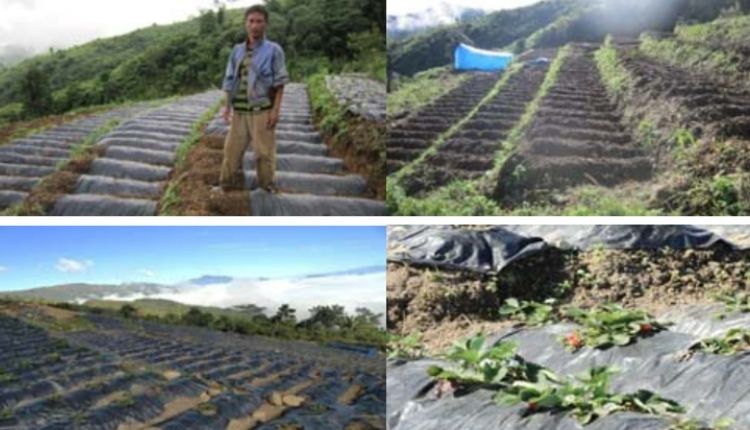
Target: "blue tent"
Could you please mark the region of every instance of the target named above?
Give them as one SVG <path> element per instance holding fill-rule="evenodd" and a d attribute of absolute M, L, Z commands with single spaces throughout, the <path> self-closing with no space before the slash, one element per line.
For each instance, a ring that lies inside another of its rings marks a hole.
<path fill-rule="evenodd" d="M 454 66 L 456 70 L 465 70 L 498 71 L 506 69 L 511 63 L 513 58 L 513 54 L 509 53 L 491 51 L 479 49 L 462 43 L 456 47 L 454 54 Z"/>

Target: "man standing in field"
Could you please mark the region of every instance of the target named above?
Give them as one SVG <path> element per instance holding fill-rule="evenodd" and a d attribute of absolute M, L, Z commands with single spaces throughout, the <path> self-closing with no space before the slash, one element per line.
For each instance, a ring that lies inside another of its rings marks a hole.
<path fill-rule="evenodd" d="M 265 33 L 269 14 L 263 5 L 255 5 L 245 11 L 245 27 L 248 36 L 246 41 L 235 46 L 230 56 L 222 89 L 226 92 L 226 103 L 223 114 L 225 122 L 231 124 L 224 146 L 224 156 L 221 170 L 220 181 L 222 190 L 242 189 L 244 178 L 242 174 L 242 161 L 248 146 L 252 144 L 256 165 L 257 186 L 269 192 L 277 192 L 274 180 L 276 165 L 276 153 L 275 130 L 279 118 L 284 86 L 289 80 L 286 68 L 284 51 L 279 45 L 266 39 Z"/>

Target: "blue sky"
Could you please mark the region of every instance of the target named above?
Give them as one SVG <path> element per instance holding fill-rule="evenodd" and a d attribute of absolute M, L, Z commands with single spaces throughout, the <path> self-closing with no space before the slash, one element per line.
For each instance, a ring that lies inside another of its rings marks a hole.
<path fill-rule="evenodd" d="M 375 265 L 385 265 L 385 227 L 71 227 L 0 227 L 0 292 L 74 282 L 99 283 L 115 283 L 140 281 L 162 283 L 175 283 L 207 274 L 240 277 L 262 277 L 277 278 L 336 271 Z"/>

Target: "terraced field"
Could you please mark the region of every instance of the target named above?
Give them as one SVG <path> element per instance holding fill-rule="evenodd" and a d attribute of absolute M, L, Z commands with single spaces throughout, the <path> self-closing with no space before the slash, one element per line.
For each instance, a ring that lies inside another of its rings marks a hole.
<path fill-rule="evenodd" d="M 243 165 L 246 181 L 246 188 L 250 191 L 252 215 L 261 216 L 291 215 L 310 216 L 351 216 L 386 215 L 385 203 L 370 198 L 366 181 L 364 177 L 346 172 L 342 160 L 332 157 L 312 122 L 312 115 L 306 86 L 302 84 L 290 84 L 285 87 L 280 120 L 277 130 L 277 161 L 276 184 L 280 191 L 277 195 L 257 188 L 254 155 L 249 148 Z M 218 114 L 206 130 L 206 135 L 217 135 L 223 138 L 228 133 L 229 127 Z"/>
<path fill-rule="evenodd" d="M 634 76 L 636 87 L 653 98 L 660 98 L 669 100 L 682 108 L 678 119 L 686 127 L 694 129 L 699 138 L 703 134 L 709 134 L 727 138 L 733 137 L 745 139 L 750 139 L 750 92 L 725 84 L 711 76 L 657 62 L 646 58 L 631 47 L 620 46 L 624 67 Z"/>
<path fill-rule="evenodd" d="M 495 163 L 494 155 L 500 148 L 501 143 L 515 126 L 538 91 L 547 71 L 548 67 L 526 67 L 509 78 L 506 84 L 493 99 L 482 105 L 472 117 L 442 145 L 438 148 L 436 153 L 428 156 L 417 166 L 413 174 L 403 178 L 403 185 L 408 194 L 416 195 L 428 192 L 456 180 L 475 179 L 493 168 Z"/>
<path fill-rule="evenodd" d="M 271 343 L 267 340 L 197 329 L 127 322 L 108 317 L 91 315 L 90 319 L 95 328 L 88 331 L 59 333 L 53 338 L 45 331 L 10 317 L 0 317 L 0 418 L 0 428 L 5 429 L 265 429 L 288 428 L 350 429 L 385 429 L 385 375 L 382 360 L 329 349 L 301 342 Z M 329 359 L 335 353 L 337 360 Z"/>
<path fill-rule="evenodd" d="M 610 187 L 628 181 L 641 181 L 649 179 L 652 171 L 651 162 L 642 149 L 635 144 L 630 133 L 622 122 L 621 115 L 602 84 L 598 70 L 593 58 L 593 52 L 598 46 L 577 45 L 561 67 L 559 79 L 543 100 L 540 108 L 527 132 L 519 150 L 503 167 L 499 183 L 500 197 L 528 200 L 529 195 L 541 194 L 581 184 L 601 185 Z"/>
<path fill-rule="evenodd" d="M 154 109 L 123 123 L 96 144 L 104 148 L 104 156 L 95 159 L 88 174 L 80 176 L 74 193 L 60 198 L 55 205 L 51 215 L 72 216 L 136 216 L 156 214 L 158 201 L 175 162 L 175 154 L 178 147 L 189 135 L 194 123 L 222 96 L 217 90 L 180 99 L 167 105 Z"/>
<path fill-rule="evenodd" d="M 42 132 L 11 141 L 6 145 L 0 146 L 0 210 L 4 210 L 13 205 L 23 202 L 28 196 L 30 192 L 42 179 L 55 171 L 57 166 L 69 159 L 75 146 L 83 142 L 91 133 L 104 126 L 111 120 L 124 120 L 142 111 L 142 107 L 129 107 L 131 108 L 116 109 L 48 129 Z"/>
<path fill-rule="evenodd" d="M 436 138 L 469 113 L 497 82 L 499 75 L 488 73 L 476 73 L 461 85 L 436 100 L 420 111 L 394 127 L 389 127 L 387 138 L 387 174 L 394 173 L 418 157 L 426 149 L 431 146 Z"/>

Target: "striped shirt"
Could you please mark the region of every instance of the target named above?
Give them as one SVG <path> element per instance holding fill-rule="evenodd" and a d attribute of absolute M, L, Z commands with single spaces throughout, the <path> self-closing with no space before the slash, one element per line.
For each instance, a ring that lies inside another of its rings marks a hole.
<path fill-rule="evenodd" d="M 252 46 L 248 46 L 246 54 L 239 68 L 240 84 L 239 89 L 232 101 L 233 109 L 239 112 L 258 112 L 268 110 L 272 107 L 272 102 L 268 101 L 261 102 L 260 104 L 255 103 L 251 104 L 249 102 L 249 97 L 248 78 L 252 57 L 254 51 Z"/>

